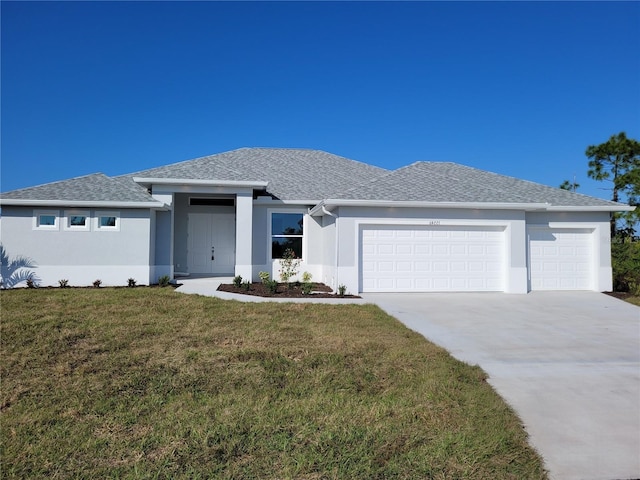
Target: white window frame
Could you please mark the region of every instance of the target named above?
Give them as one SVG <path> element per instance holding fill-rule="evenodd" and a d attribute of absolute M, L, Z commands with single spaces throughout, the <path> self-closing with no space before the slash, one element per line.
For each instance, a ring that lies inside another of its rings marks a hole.
<path fill-rule="evenodd" d="M 69 231 L 90 231 L 91 219 L 90 210 L 78 210 L 75 209 L 71 210 L 64 210 L 64 230 Z M 75 216 L 81 216 L 85 217 L 85 225 L 71 225 L 71 217 Z"/>
<path fill-rule="evenodd" d="M 60 226 L 60 210 L 40 210 L 38 209 L 33 211 L 33 230 L 44 230 L 55 231 L 59 230 Z M 54 216 L 54 225 L 41 225 L 40 220 L 41 216 Z"/>
<path fill-rule="evenodd" d="M 298 237 L 302 239 L 302 254 L 300 259 L 304 262 L 306 258 L 306 241 L 307 221 L 307 211 L 303 209 L 267 209 L 268 217 L 268 229 L 267 246 L 268 258 L 272 261 L 276 261 L 281 259 L 272 257 L 272 241 L 274 236 L 272 233 L 272 218 L 273 214 L 301 214 L 303 219 L 303 235 L 276 235 L 281 238 L 292 237 Z"/>
<path fill-rule="evenodd" d="M 95 211 L 95 224 L 94 231 L 109 231 L 113 232 L 116 231 L 120 231 L 120 227 L 121 217 L 119 211 Z M 100 220 L 106 217 L 115 217 L 115 226 L 102 226 Z"/>

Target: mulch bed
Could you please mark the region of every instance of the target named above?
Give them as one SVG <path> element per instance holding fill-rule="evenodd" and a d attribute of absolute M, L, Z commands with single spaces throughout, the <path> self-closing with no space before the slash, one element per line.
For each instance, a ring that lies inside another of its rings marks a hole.
<path fill-rule="evenodd" d="M 607 295 L 623 300 L 635 296 L 631 293 L 627 292 L 602 292 Z"/>
<path fill-rule="evenodd" d="M 275 294 L 271 293 L 262 282 L 255 282 L 250 284 L 248 291 L 244 286 L 238 287 L 232 284 L 221 284 L 217 290 L 220 291 L 238 294 L 266 297 L 289 298 L 362 298 L 358 296 L 349 294 L 342 296 L 335 294 L 330 287 L 322 283 L 313 283 L 312 293 L 308 295 L 303 294 L 300 283 L 293 283 L 289 286 L 284 283 L 279 283 Z"/>

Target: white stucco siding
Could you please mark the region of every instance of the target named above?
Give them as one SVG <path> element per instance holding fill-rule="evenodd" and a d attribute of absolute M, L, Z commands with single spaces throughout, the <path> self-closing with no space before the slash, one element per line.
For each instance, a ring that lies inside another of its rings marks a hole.
<path fill-rule="evenodd" d="M 70 285 L 82 286 L 91 284 L 96 279 L 101 279 L 104 285 L 126 285 L 128 278 L 135 278 L 139 284 L 148 284 L 150 280 L 151 239 L 150 235 L 151 219 L 149 210 L 137 209 L 118 209 L 118 228 L 113 230 L 96 228 L 96 218 L 105 210 L 95 209 L 80 209 L 90 216 L 89 228 L 85 230 L 69 230 L 64 227 L 65 208 L 46 208 L 57 213 L 60 222 L 57 229 L 39 229 L 34 227 L 34 209 L 30 207 L 6 207 L 2 209 L 2 229 L 0 239 L 10 257 L 23 254 L 34 260 L 38 266 L 34 271 L 42 280 L 41 284 L 57 286 L 60 279 L 68 279 Z"/>
<path fill-rule="evenodd" d="M 609 212 L 532 212 L 527 214 L 527 244 L 528 250 L 527 259 L 529 272 L 528 285 L 530 290 L 573 290 L 580 289 L 600 291 L 608 291 L 612 290 L 611 248 Z"/>

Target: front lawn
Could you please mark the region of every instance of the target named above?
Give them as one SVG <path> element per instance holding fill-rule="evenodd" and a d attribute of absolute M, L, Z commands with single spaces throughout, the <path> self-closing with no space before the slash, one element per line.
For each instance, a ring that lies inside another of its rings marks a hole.
<path fill-rule="evenodd" d="M 177 293 L 170 289 L 151 288 L 103 289 L 24 289 L 1 292 L 1 407 L 0 420 L 2 476 L 8 478 L 174 478 L 359 479 L 414 478 L 546 479 L 540 459 L 530 447 L 520 421 L 489 386 L 481 369 L 463 364 L 371 305 L 249 304 Z"/>

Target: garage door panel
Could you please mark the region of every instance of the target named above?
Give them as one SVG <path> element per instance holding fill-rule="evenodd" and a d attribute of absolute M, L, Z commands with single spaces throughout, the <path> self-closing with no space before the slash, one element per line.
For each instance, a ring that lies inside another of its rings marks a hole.
<path fill-rule="evenodd" d="M 593 282 L 593 229 L 554 229 L 547 227 L 528 227 L 529 243 L 529 260 L 530 290 L 587 290 L 592 288 Z"/>
<path fill-rule="evenodd" d="M 504 227 L 453 227 L 431 226 L 374 226 L 363 228 L 361 239 L 362 291 L 500 291 L 504 289 Z M 388 249 L 381 250 L 378 246 L 393 244 L 393 254 L 385 253 Z"/>

